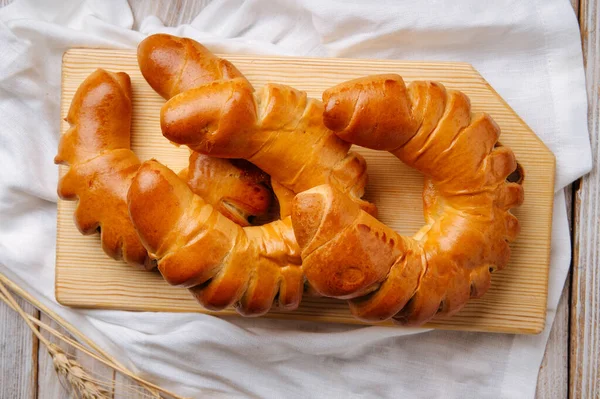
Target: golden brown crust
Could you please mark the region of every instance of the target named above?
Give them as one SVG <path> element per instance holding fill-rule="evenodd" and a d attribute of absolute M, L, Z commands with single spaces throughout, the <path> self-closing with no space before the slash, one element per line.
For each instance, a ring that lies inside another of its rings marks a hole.
<path fill-rule="evenodd" d="M 296 192 L 327 182 L 334 184 L 370 212 L 375 213 L 374 205 L 361 200 L 366 182 L 366 164 L 361 156 L 348 152 L 350 145 L 338 138 L 322 124 L 322 102 L 306 98 L 306 93 L 282 85 L 268 84 L 256 96 L 252 86 L 241 75 L 219 76 L 214 66 L 215 56 L 204 51 L 182 51 L 194 45 L 185 39 L 186 43 L 161 36 L 155 43 L 164 43 L 170 56 L 160 56 L 162 79 L 150 77 L 150 73 L 144 73 L 150 84 L 166 98 L 172 96 L 161 111 L 161 127 L 166 137 L 173 142 L 187 145 L 194 151 L 216 157 L 247 159 L 271 175 L 273 187 L 277 195 L 283 220 L 260 226 L 259 230 L 247 229 L 233 245 L 229 256 L 234 260 L 224 266 L 207 282 L 199 283 L 207 274 L 190 272 L 195 266 L 183 263 L 183 257 L 176 255 L 184 275 L 177 274 L 177 264 L 161 257 L 148 248 L 156 257 L 173 268 L 160 267 L 168 281 L 190 287 L 199 301 L 210 309 L 217 309 L 236 303 L 244 314 L 264 313 L 271 305 L 267 299 L 274 295 L 273 288 L 278 273 L 271 262 L 264 259 L 263 253 L 276 253 L 291 260 L 291 264 L 281 268 L 293 283 L 283 281 L 280 285 L 279 304 L 289 309 L 297 306 L 296 296 L 300 294 L 296 281 L 304 280 L 299 267 L 299 255 L 288 251 L 297 247 L 290 220 L 291 201 Z M 163 75 L 173 76 L 186 68 L 189 63 L 209 69 L 204 84 L 185 86 Z M 142 64 L 159 63 L 143 54 L 152 51 L 160 55 L 161 51 L 141 45 L 138 54 L 142 70 L 149 69 Z M 137 226 L 142 237 L 147 230 L 152 238 L 152 229 L 149 224 Z M 131 194 L 130 201 L 133 218 L 136 203 L 142 196 Z M 244 281 L 245 273 L 252 273 L 254 280 Z M 190 179 L 193 173 L 191 169 L 180 176 Z M 159 227 L 160 236 L 165 236 L 165 232 Z M 140 213 L 140 222 L 146 218 Z M 187 65 L 180 59 L 188 59 Z M 187 252 L 183 247 L 179 252 Z"/>
<path fill-rule="evenodd" d="M 182 92 L 209 82 L 224 79 L 243 78 L 242 74 L 229 62 L 216 56 L 203 46 L 194 40 L 163 34 L 150 35 L 140 43 L 137 51 L 138 63 L 143 76 L 154 90 L 167 100 Z"/>
<path fill-rule="evenodd" d="M 307 98 L 306 93 L 284 85 L 267 84 L 257 93 L 243 76 L 232 74 L 185 91 L 171 98 L 161 109 L 161 127 L 164 136 L 173 142 L 189 146 L 192 150 L 209 155 L 224 158 L 240 158 L 247 159 L 270 175 L 273 183 L 279 185 L 281 195 L 283 216 L 289 213 L 286 199 L 289 193 L 297 193 L 321 184 L 330 183 L 349 195 L 366 210 L 372 213 L 376 211 L 374 205 L 361 200 L 366 182 L 366 164 L 360 155 L 349 152 L 350 145 L 339 138 L 323 124 L 323 104 L 319 101 Z M 203 53 L 209 59 L 213 59 L 215 55 Z"/>
<path fill-rule="evenodd" d="M 433 82 L 413 82 L 407 87 L 398 75 L 379 75 L 353 80 L 324 92 L 326 124 L 345 140 L 371 148 L 388 150 L 408 165 L 420 171 L 426 176 L 423 196 L 426 225 L 412 238 L 403 237 L 357 208 L 350 212 L 350 204 L 341 202 L 345 196 L 332 187 L 320 186 L 296 196 L 292 212 L 294 228 L 302 250 L 303 265 L 308 281 L 323 295 L 349 299 L 353 315 L 363 320 L 376 321 L 392 318 L 402 324 L 419 325 L 429 320 L 437 313 L 452 314 L 461 309 L 470 297 L 481 297 L 489 287 L 491 271 L 505 267 L 510 255 L 509 242 L 515 239 L 519 230 L 519 223 L 509 210 L 523 202 L 522 171 L 510 149 L 497 145 L 500 129 L 487 114 L 471 114 L 469 99 L 461 92 L 445 89 L 441 84 Z M 507 177 L 516 170 L 520 176 L 514 178 L 519 182 L 508 182 Z M 338 214 L 346 215 L 346 219 L 338 218 Z"/>
<path fill-rule="evenodd" d="M 380 150 L 391 150 L 397 148 L 409 139 L 414 133 L 418 126 L 410 111 L 410 104 L 406 102 L 390 102 L 388 98 L 407 97 L 407 89 L 402 80 L 395 79 L 395 75 L 380 75 L 380 79 L 376 82 L 360 78 L 343 83 L 335 87 L 335 92 L 331 89 L 323 93 L 323 101 L 325 105 L 323 118 L 325 126 L 337 132 L 338 136 L 351 143 L 363 146 L 371 145 Z M 368 97 L 361 93 L 369 93 Z"/>
<path fill-rule="evenodd" d="M 240 160 L 228 160 L 216 159 L 196 153 L 191 153 L 188 170 L 180 172 L 180 177 L 187 181 L 193 191 L 201 196 L 227 217 L 244 227 L 250 224 L 249 219 L 266 220 L 273 194 L 268 187 L 268 176 L 248 162 Z M 217 80 L 238 78 L 245 81 L 242 74 L 228 61 L 218 58 L 200 44 L 190 39 L 176 37 L 164 34 L 156 34 L 148 37 L 139 44 L 137 54 L 139 67 L 144 77 L 153 89 L 167 100 L 183 92 Z"/>
<path fill-rule="evenodd" d="M 128 214 L 126 198 L 133 176 L 140 164 L 139 158 L 130 150 L 131 100 L 131 85 L 128 75 L 97 70 L 84 81 L 75 94 L 67 118 L 71 127 L 61 138 L 55 162 L 68 165 L 69 169 L 59 182 L 58 194 L 62 199 L 79 201 L 74 216 L 75 224 L 83 234 L 92 234 L 100 230 L 103 250 L 113 259 L 123 259 L 130 264 L 150 269 L 155 267 L 133 227 Z M 222 210 L 240 223 L 248 224 L 247 217 L 266 213 L 271 201 L 271 192 L 262 184 L 266 179 L 265 175 L 251 165 L 239 162 L 235 164 L 220 159 L 209 159 L 199 162 L 197 155 L 192 157 L 194 169 L 188 173 L 191 185 L 201 190 L 213 203 L 222 205 Z M 221 181 L 201 186 L 202 177 Z"/>
<path fill-rule="evenodd" d="M 190 189 L 200 196 L 192 196 L 173 177 L 173 173 L 152 163 L 138 175 L 140 183 L 155 178 L 154 184 L 144 184 L 144 189 L 133 185 L 130 195 L 130 212 L 145 243 L 155 258 L 159 259 L 159 269 L 169 283 L 188 287 L 201 304 L 212 311 L 234 305 L 243 315 L 257 315 L 267 312 L 277 294 L 279 306 L 288 309 L 297 308 L 302 294 L 303 276 L 300 269 L 299 251 L 294 237 L 290 218 L 242 230 L 224 219 L 223 215 L 243 226 L 248 226 L 248 217 L 265 218 L 271 202 L 271 192 L 267 187 L 269 176 L 247 161 L 219 159 L 192 152 L 189 168 L 180 173 L 180 177 L 186 180 Z M 166 99 L 185 99 L 198 92 L 208 93 L 206 98 L 202 97 L 198 100 L 207 111 L 199 121 L 194 119 L 196 103 L 182 110 L 182 115 L 171 121 L 168 117 L 160 122 L 174 125 L 183 131 L 181 137 L 172 136 L 174 142 L 186 141 L 185 126 L 189 119 L 201 124 L 217 124 L 228 140 L 241 147 L 249 146 L 243 128 L 256 118 L 254 103 L 250 101 L 253 89 L 245 79 L 230 63 L 215 56 L 199 44 L 189 39 L 181 39 L 166 35 L 155 35 L 147 38 L 138 48 L 138 58 L 142 72 L 149 84 Z M 166 206 L 174 209 L 172 215 L 197 236 L 188 244 L 190 237 L 177 238 L 179 226 L 168 218 L 162 223 L 159 215 L 169 211 L 156 204 L 156 211 L 148 212 L 144 200 L 166 198 Z M 218 142 L 209 140 L 201 145 L 213 148 L 211 155 L 223 156 L 218 150 Z M 206 90 L 214 85 L 216 80 L 224 80 L 230 85 L 219 91 Z M 187 220 L 196 211 L 207 219 Z M 189 206 L 193 209 L 183 214 L 178 212 Z M 229 153 L 224 157 L 235 158 L 235 154 Z M 243 93 L 249 92 L 251 96 L 237 95 Z M 168 201 L 178 201 L 179 207 Z"/>
<path fill-rule="evenodd" d="M 268 175 L 252 164 L 244 160 L 229 160 L 211 157 L 196 152 L 192 152 L 189 159 L 189 168 L 178 175 L 185 180 L 192 191 L 202 197 L 208 203 L 214 206 L 216 210 L 239 225 L 244 227 L 252 224 L 256 218 L 266 217 L 270 210 L 272 199 L 272 193 L 269 188 L 270 180 Z"/>
<path fill-rule="evenodd" d="M 131 88 L 129 76 L 123 73 L 112 73 L 99 69 L 90 75 L 81 85 L 74 96 L 67 118 L 71 127 L 61 138 L 55 162 L 69 166 L 67 173 L 60 179 L 58 187 L 58 197 L 67 200 L 79 200 L 74 216 L 76 226 L 84 234 L 91 234 L 100 229 L 103 250 L 112 258 L 125 260 L 129 264 L 150 269 L 154 267 L 136 233 L 128 216 L 126 201 L 127 191 L 132 178 L 140 164 L 139 160 L 130 149 L 131 98 Z"/>
<path fill-rule="evenodd" d="M 282 185 L 275 180 L 271 180 L 271 185 L 274 194 L 278 201 L 279 212 L 279 216 L 282 218 L 288 217 L 291 213 L 292 202 L 296 194 L 291 190 Z"/>
<path fill-rule="evenodd" d="M 222 158 L 248 158 L 244 155 L 252 154 L 258 150 L 262 144 L 262 139 L 253 136 L 254 125 L 257 117 L 252 88 L 243 78 L 237 78 L 232 80 L 211 82 L 196 88 L 188 90 L 170 99 L 161 110 L 161 128 L 165 136 L 171 141 L 178 144 L 186 144 L 193 150 L 204 154 Z M 214 135 L 210 132 L 219 132 Z"/>
<path fill-rule="evenodd" d="M 241 227 L 222 215 L 200 197 L 192 192 L 189 187 L 170 170 L 156 161 L 147 161 L 141 166 L 133 180 L 128 196 L 129 212 L 135 228 L 152 257 L 157 260 L 159 269 L 168 283 L 189 288 L 203 306 L 212 310 L 218 310 L 234 305 L 240 313 L 249 317 L 263 314 L 269 310 L 278 294 L 278 302 L 281 307 L 292 309 L 298 306 L 302 293 L 303 277 L 299 267 L 300 261 L 299 250 L 293 236 L 290 218 L 261 226 Z"/>

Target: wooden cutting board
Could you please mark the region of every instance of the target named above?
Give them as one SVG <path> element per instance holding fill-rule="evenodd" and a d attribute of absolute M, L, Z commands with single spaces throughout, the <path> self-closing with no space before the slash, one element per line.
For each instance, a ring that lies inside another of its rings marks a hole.
<path fill-rule="evenodd" d="M 408 81 L 422 79 L 441 81 L 449 88 L 460 89 L 470 97 L 474 112 L 483 111 L 491 114 L 502 130 L 501 141 L 512 148 L 526 172 L 524 205 L 514 212 L 521 222 L 522 232 L 512 247 L 511 262 L 506 269 L 493 275 L 492 286 L 483 299 L 470 301 L 464 309 L 453 317 L 436 319 L 426 326 L 435 328 L 493 332 L 540 333 L 545 324 L 551 233 L 555 158 L 530 129 L 487 83 L 471 65 L 463 63 L 410 62 L 382 60 L 296 58 L 238 55 L 223 55 L 237 66 L 257 88 L 268 82 L 287 84 L 308 92 L 309 96 L 320 98 L 322 91 L 344 80 L 375 73 L 398 73 Z M 186 289 L 171 287 L 156 273 L 135 270 L 123 263 L 108 258 L 101 250 L 99 235 L 81 236 L 73 222 L 75 203 L 58 200 L 56 268 L 56 298 L 63 305 L 79 307 L 144 311 L 205 312 L 195 301 Z M 73 96 L 80 83 L 97 68 L 125 72 L 131 75 L 133 90 L 132 148 L 142 160 L 154 157 L 177 171 L 187 166 L 188 150 L 171 145 L 160 133 L 159 110 L 164 101 L 148 85 L 139 72 L 135 50 L 71 49 L 63 57 L 61 118 L 65 118 Z M 369 179 L 365 197 L 378 205 L 380 219 L 402 234 L 411 235 L 419 229 L 423 223 L 421 195 L 423 180 L 420 174 L 408 168 L 390 154 L 355 147 L 367 159 Z M 351 316 L 344 301 L 306 297 L 299 309 L 293 312 L 272 311 L 264 317 L 361 324 Z M 218 313 L 222 315 L 237 315 L 233 310 Z M 63 134 L 69 126 L 63 121 L 61 127 Z M 60 166 L 61 176 L 67 168 Z"/>

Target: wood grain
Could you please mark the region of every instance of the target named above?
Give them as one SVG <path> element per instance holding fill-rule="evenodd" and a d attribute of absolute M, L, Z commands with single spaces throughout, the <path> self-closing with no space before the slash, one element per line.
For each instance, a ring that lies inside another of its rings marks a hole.
<path fill-rule="evenodd" d="M 136 31 L 140 26 L 141 22 L 148 16 L 152 15 L 156 16 L 162 21 L 165 26 L 176 26 L 189 23 L 198 15 L 201 10 L 209 4 L 211 0 L 197 0 L 191 1 L 173 0 L 156 0 L 152 1 L 142 0 L 128 0 L 130 6 L 134 17 L 134 25 L 133 27 Z"/>
<path fill-rule="evenodd" d="M 548 340 L 538 376 L 536 392 L 536 399 L 552 399 L 558 397 L 566 398 L 568 396 L 569 376 L 568 360 L 569 354 L 569 334 L 570 302 L 571 274 L 569 273 L 566 278 L 565 284 L 558 305 L 554 320 Z M 573 219 L 573 185 L 568 185 L 564 190 L 570 234 L 572 238 L 574 220 Z"/>
<path fill-rule="evenodd" d="M 307 91 L 312 96 L 319 96 L 325 88 L 344 80 L 371 73 L 398 72 L 408 80 L 428 79 L 441 81 L 449 87 L 462 89 L 470 96 L 475 112 L 484 110 L 493 116 L 504 132 L 501 141 L 512 148 L 527 171 L 525 187 L 527 198 L 525 205 L 515 212 L 522 222 L 522 234 L 513 248 L 513 259 L 506 271 L 495 274 L 492 287 L 483 300 L 471 301 L 464 310 L 452 318 L 435 320 L 430 326 L 435 328 L 528 333 L 537 333 L 544 327 L 546 308 L 550 228 L 553 191 L 554 157 L 524 123 L 502 100 L 470 65 L 457 63 L 422 63 L 381 60 L 325 59 L 263 57 L 228 55 L 228 59 L 235 63 L 255 85 L 260 86 L 268 80 L 288 84 Z M 56 289 L 57 300 L 68 306 L 155 311 L 203 311 L 185 290 L 168 286 L 158 274 L 129 269 L 120 262 L 111 261 L 101 252 L 98 235 L 82 237 L 75 228 L 72 219 L 75 203 L 59 201 Z M 134 51 L 74 49 L 64 56 L 62 111 L 65 116 L 72 97 L 79 84 L 97 67 L 128 72 L 132 78 L 134 108 L 132 146 L 141 159 L 155 157 L 177 171 L 187 165 L 187 149 L 171 146 L 160 134 L 159 109 L 163 101 L 146 83 L 139 73 Z M 367 188 L 367 197 L 377 203 L 382 220 L 403 234 L 414 234 L 423 223 L 421 194 L 423 177 L 387 153 L 355 148 L 368 159 L 370 183 Z M 269 317 L 327 321 L 331 322 L 360 323 L 351 317 L 345 303 L 337 300 L 306 298 L 298 310 L 292 313 L 270 312 Z M 219 315 L 235 314 L 232 310 Z M 62 131 L 68 128 L 63 122 Z"/>
<path fill-rule="evenodd" d="M 571 311 L 570 393 L 570 398 L 600 398 L 600 249 L 598 244 L 600 235 L 600 174 L 597 166 L 600 159 L 599 137 L 600 133 L 600 42 L 600 10 L 597 0 L 582 0 L 580 7 L 580 21 L 588 99 L 588 122 L 594 167 L 590 174 L 582 178 L 580 187 L 576 194 L 575 211 L 575 232 L 574 237 L 572 298 Z"/>
<path fill-rule="evenodd" d="M 0 329 L 2 336 L 0 340 L 0 398 L 34 398 L 37 390 L 37 359 L 38 341 L 18 313 L 9 308 L 4 302 L 0 302 Z M 38 312 L 33 306 L 20 298 L 16 297 L 18 303 L 26 313 L 37 316 Z"/>
<path fill-rule="evenodd" d="M 566 398 L 568 395 L 568 375 L 569 311 L 570 278 L 567 276 L 567 282 L 563 290 L 557 309 L 553 326 L 548 340 L 544 357 L 540 367 L 536 391 L 536 399 L 543 399 Z"/>

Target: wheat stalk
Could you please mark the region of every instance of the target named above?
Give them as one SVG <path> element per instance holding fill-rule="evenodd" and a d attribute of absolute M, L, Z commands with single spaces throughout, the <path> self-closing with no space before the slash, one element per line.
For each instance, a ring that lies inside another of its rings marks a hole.
<path fill-rule="evenodd" d="M 56 371 L 64 386 L 66 381 L 71 388 L 70 390 L 76 397 L 86 399 L 113 399 L 109 391 L 100 387 L 90 375 L 75 360 L 69 359 L 60 347 L 51 343 L 46 347 L 53 360 L 53 364 Z"/>
<path fill-rule="evenodd" d="M 115 386 L 114 381 L 104 381 L 97 379 L 83 368 L 77 361 L 73 359 L 59 346 L 51 342 L 42 334 L 38 328 L 43 329 L 63 342 L 136 381 L 141 386 L 126 385 L 122 387 L 130 391 L 135 391 L 137 395 L 150 398 L 161 398 L 160 391 L 170 397 L 184 399 L 178 396 L 138 377 L 121 365 L 107 356 L 101 357 L 76 341 L 52 328 L 38 319 L 24 312 L 4 284 L 10 285 L 14 291 L 15 285 L 0 273 L 0 299 L 21 316 L 34 334 L 47 349 L 53 361 L 54 367 L 64 387 L 75 397 L 86 399 L 96 399 L 113 398 L 112 393 Z M 40 305 L 36 306 L 59 324 L 71 332 L 71 329 L 67 328 Z M 19 296 L 26 297 L 19 291 Z M 30 298 L 23 298 L 31 302 Z"/>

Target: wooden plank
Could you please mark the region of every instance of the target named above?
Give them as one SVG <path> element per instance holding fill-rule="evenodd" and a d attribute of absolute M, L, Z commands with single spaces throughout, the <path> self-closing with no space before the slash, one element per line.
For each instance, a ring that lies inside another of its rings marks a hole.
<path fill-rule="evenodd" d="M 569 309 L 570 277 L 567 277 L 567 281 L 560 299 L 554 322 L 546 348 L 546 351 L 539 371 L 536 393 L 536 399 L 543 399 L 566 398 L 568 395 L 568 353 L 569 331 Z"/>
<path fill-rule="evenodd" d="M 597 166 L 600 159 L 599 137 L 600 133 L 600 23 L 600 9 L 598 0 L 582 0 L 580 7 L 580 24 L 582 37 L 584 61 L 588 94 L 588 122 L 594 167 L 591 173 L 582 178 L 580 187 L 576 194 L 575 211 L 574 261 L 570 328 L 571 332 L 570 371 L 570 398 L 600 398 L 600 241 L 600 174 Z"/>
<path fill-rule="evenodd" d="M 0 398 L 28 399 L 36 397 L 37 366 L 38 362 L 37 354 L 38 346 L 38 341 L 18 313 L 9 308 L 5 303 L 0 301 Z M 38 311 L 31 305 L 20 298 L 14 297 L 18 303 L 26 313 L 37 317 Z"/>
<path fill-rule="evenodd" d="M 536 399 L 551 399 L 559 397 L 564 398 L 568 397 L 569 374 L 568 365 L 569 343 L 570 292 L 571 282 L 571 276 L 569 272 L 566 278 L 566 280 L 557 309 L 554 322 L 550 333 L 545 352 L 538 376 L 536 395 Z M 564 190 L 571 238 L 573 235 L 573 200 L 574 190 L 573 185 L 569 185 Z"/>
<path fill-rule="evenodd" d="M 291 85 L 307 91 L 310 96 L 319 96 L 325 88 L 344 80 L 371 73 L 398 72 L 408 80 L 428 79 L 441 81 L 449 87 L 463 90 L 470 96 L 475 112 L 484 110 L 492 115 L 503 131 L 502 142 L 512 148 L 527 171 L 525 205 L 515 212 L 522 224 L 522 234 L 513 247 L 512 263 L 506 270 L 494 275 L 492 287 L 483 300 L 471 301 L 463 311 L 449 319 L 439 319 L 429 325 L 436 328 L 468 330 L 537 333 L 543 329 L 546 311 L 550 229 L 552 213 L 554 157 L 524 123 L 489 86 L 485 80 L 468 64 L 452 63 L 422 63 L 380 60 L 321 59 L 227 55 L 254 84 L 260 86 L 269 80 Z M 58 300 L 65 305 L 102 308 L 163 311 L 202 311 L 186 290 L 168 286 L 157 274 L 134 270 L 107 258 L 101 251 L 97 235 L 82 237 L 75 228 L 72 219 L 75 202 L 59 201 L 56 292 Z M 74 49 L 64 56 L 62 111 L 65 116 L 72 97 L 79 84 L 97 67 L 128 72 L 132 78 L 134 107 L 132 146 L 141 159 L 156 157 L 177 171 L 187 165 L 187 149 L 171 146 L 160 134 L 159 109 L 164 102 L 147 84 L 139 72 L 134 51 Z M 356 148 L 368 160 L 370 181 L 366 196 L 378 203 L 380 219 L 403 234 L 414 234 L 422 224 L 422 176 L 403 165 L 389 153 Z M 299 310 L 290 313 L 270 312 L 269 317 L 355 323 L 343 301 L 306 298 Z M 397 181 L 403 181 L 402 196 L 398 195 Z M 223 311 L 220 315 L 234 314 L 234 311 Z"/>
<path fill-rule="evenodd" d="M 134 17 L 134 24 L 133 29 L 137 30 L 140 26 L 141 22 L 149 15 L 155 15 L 167 26 L 176 26 L 189 23 L 198 15 L 201 10 L 209 4 L 211 0 L 191 0 L 193 1 L 179 0 L 174 1 L 168 0 L 155 0 L 151 1 L 143 0 L 128 0 L 130 6 Z"/>
<path fill-rule="evenodd" d="M 47 332 L 43 331 L 43 335 L 51 342 L 56 344 L 62 348 L 69 356 L 78 362 L 82 367 L 85 370 L 97 380 L 97 384 L 111 392 L 113 388 L 114 370 L 84 353 L 78 350 L 73 348 L 63 341 Z M 37 384 L 38 386 L 38 399 L 52 399 L 62 397 L 67 397 L 69 391 L 65 388 L 55 372 L 52 358 L 47 351 L 46 346 L 40 345 L 39 350 L 39 371 Z M 42 313 L 40 320 L 62 334 L 72 338 L 68 331 L 63 328 L 49 317 Z"/>

